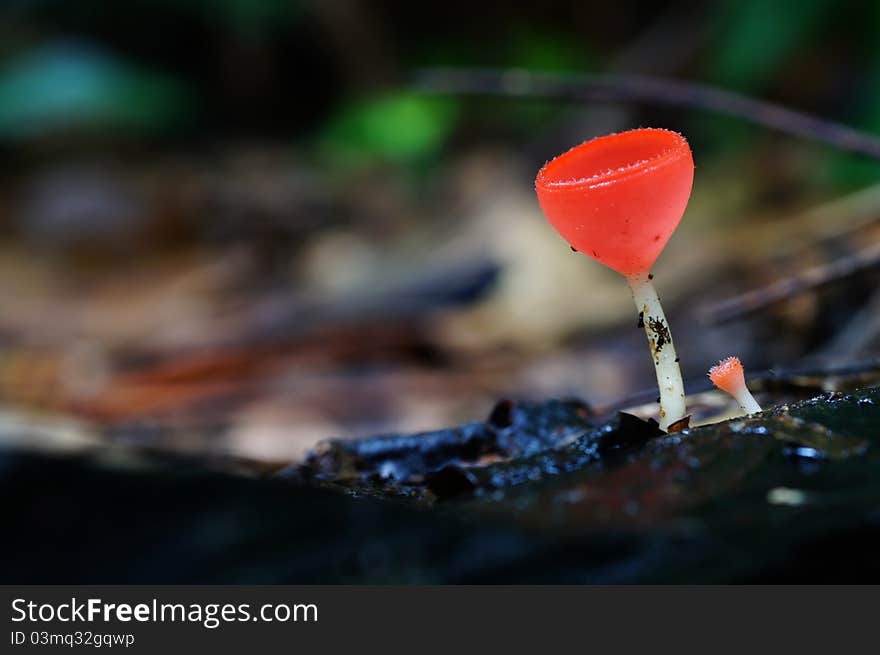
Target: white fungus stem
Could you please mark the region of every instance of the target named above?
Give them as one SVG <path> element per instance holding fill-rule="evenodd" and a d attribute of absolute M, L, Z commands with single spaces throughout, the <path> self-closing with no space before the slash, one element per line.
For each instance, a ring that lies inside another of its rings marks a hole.
<path fill-rule="evenodd" d="M 659 423 L 661 428 L 665 430 L 673 423 L 684 417 L 686 412 L 684 387 L 677 356 L 667 321 L 655 289 L 649 275 L 645 274 L 627 277 L 639 315 L 640 323 L 644 325 L 655 370 L 660 393 Z"/>
<path fill-rule="evenodd" d="M 747 414 L 761 413 L 762 409 L 746 386 L 744 385 L 733 394 L 741 409 Z"/>

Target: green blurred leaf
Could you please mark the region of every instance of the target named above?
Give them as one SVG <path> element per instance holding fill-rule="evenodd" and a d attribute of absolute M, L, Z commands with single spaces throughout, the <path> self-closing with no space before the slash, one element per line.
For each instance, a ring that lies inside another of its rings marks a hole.
<path fill-rule="evenodd" d="M 489 67 L 546 72 L 584 72 L 596 69 L 596 56 L 584 38 L 574 38 L 570 35 L 527 26 L 521 26 L 505 32 L 499 40 L 464 40 L 444 41 L 428 45 L 418 61 L 418 65 L 430 67 L 435 66 L 467 68 L 472 67 Z M 475 117 L 497 128 L 509 127 L 519 131 L 540 129 L 570 105 L 555 99 L 528 97 L 515 102 L 508 99 L 472 98 L 468 100 L 469 118 Z"/>
<path fill-rule="evenodd" d="M 178 83 L 165 77 L 142 70 L 85 46 L 71 44 L 37 49 L 8 61 L 0 69 L 0 138 L 17 139 L 38 136 L 57 130 L 109 128 L 140 132 L 165 129 L 182 119 L 189 109 L 189 97 Z"/>
<path fill-rule="evenodd" d="M 880 162 L 867 157 L 839 151 L 830 153 L 819 168 L 816 182 L 830 186 L 833 191 L 840 193 L 847 193 L 880 182 Z M 880 136 L 880 54 L 877 54 L 869 67 L 863 83 L 861 93 L 857 94 L 850 109 L 852 115 L 844 118 L 852 125 L 867 132 Z"/>
<path fill-rule="evenodd" d="M 332 156 L 355 164 L 378 160 L 397 162 L 407 162 L 433 154 L 444 144 L 454 128 L 458 117 L 458 102 L 452 98 L 426 97 L 404 91 L 398 91 L 358 102 L 344 109 L 330 121 L 323 131 L 319 144 L 324 151 Z"/>
<path fill-rule="evenodd" d="M 786 62 L 790 61 L 807 42 L 812 33 L 821 26 L 823 16 L 837 4 L 831 0 L 805 0 L 801 2 L 779 2 L 775 0 L 726 0 L 717 14 L 716 32 L 717 36 L 712 45 L 713 60 L 707 72 L 710 80 L 729 88 L 747 92 L 755 92 L 765 88 Z"/>
<path fill-rule="evenodd" d="M 425 47 L 417 63 L 422 66 L 497 67 L 502 68 L 521 68 L 529 70 L 581 72 L 594 69 L 596 57 L 589 45 L 581 38 L 574 38 L 568 34 L 536 29 L 529 26 L 516 28 L 493 40 L 490 35 L 485 39 L 464 39 L 446 40 L 432 43 Z"/>
<path fill-rule="evenodd" d="M 529 30 L 524 30 L 510 41 L 507 65 L 531 70 L 548 71 L 585 71 L 593 67 L 593 58 L 583 43 L 577 42 L 568 35 Z"/>

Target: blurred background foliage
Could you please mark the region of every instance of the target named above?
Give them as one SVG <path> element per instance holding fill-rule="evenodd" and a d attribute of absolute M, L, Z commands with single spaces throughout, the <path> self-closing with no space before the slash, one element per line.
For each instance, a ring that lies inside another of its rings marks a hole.
<path fill-rule="evenodd" d="M 318 152 L 331 151 L 346 161 L 412 163 L 413 156 L 439 157 L 439 148 L 457 136 L 470 139 L 481 134 L 480 101 L 468 102 L 467 112 L 452 98 L 428 101 L 407 90 L 408 75 L 421 66 L 490 67 L 541 71 L 598 72 L 656 71 L 770 99 L 869 130 L 876 128 L 878 98 L 877 6 L 862 2 L 805 1 L 623 2 L 607 8 L 553 0 L 539 9 L 526 3 L 505 7 L 452 1 L 416 7 L 397 2 L 310 2 L 306 0 L 135 0 L 122 4 L 91 0 L 11 0 L 3 4 L 0 132 L 7 143 L 79 131 L 87 139 L 103 129 L 146 146 L 198 139 L 270 138 Z M 566 108 L 557 103 L 528 99 L 483 107 L 498 131 L 521 139 Z M 694 115 L 689 124 L 712 148 L 742 147 L 765 136 L 737 120 Z M 868 182 L 878 172 L 875 165 L 824 152 L 825 165 L 813 182 L 844 189 Z M 638 48 L 641 38 L 646 52 L 627 53 L 627 47 Z"/>
<path fill-rule="evenodd" d="M 420 66 L 489 67 L 542 71 L 597 72 L 663 68 L 675 75 L 782 102 L 869 130 L 876 123 L 878 54 L 876 46 L 880 10 L 871 3 L 816 0 L 795 3 L 770 0 L 697 2 L 624 2 L 605 8 L 552 0 L 538 10 L 528 5 L 475 7 L 465 2 L 430 3 L 416 8 L 400 2 L 310 2 L 306 0 L 136 0 L 122 4 L 91 0 L 10 0 L 3 5 L 2 129 L 6 139 L 43 135 L 47 131 L 110 127 L 148 139 L 192 137 L 229 138 L 248 136 L 309 140 L 312 146 L 341 141 L 370 159 L 398 158 L 402 152 L 436 152 L 468 116 L 452 109 L 453 102 L 431 103 L 415 97 L 406 89 L 407 75 Z M 653 60 L 626 61 L 626 45 L 673 35 Z M 491 111 L 494 119 L 529 131 L 537 125 L 515 121 L 523 103 L 508 103 L 506 112 Z M 732 126 L 722 120 L 704 138 L 724 142 Z"/>
<path fill-rule="evenodd" d="M 640 334 L 634 329 L 629 298 L 615 275 L 570 253 L 543 221 L 532 193 L 533 175 L 546 159 L 591 136 L 643 125 L 670 127 L 689 136 L 698 166 L 692 205 L 657 272 L 688 377 L 698 381 L 713 360 L 736 352 L 755 368 L 795 364 L 814 357 L 863 357 L 876 351 L 875 331 L 852 332 L 873 316 L 877 272 L 871 264 L 842 281 L 788 297 L 761 312 L 710 326 L 705 310 L 721 300 L 850 256 L 875 240 L 880 209 L 870 191 L 880 177 L 879 162 L 812 139 L 798 138 L 696 107 L 667 107 L 610 95 L 601 101 L 567 102 L 520 89 L 510 97 L 426 93 L 410 84 L 416 71 L 433 67 L 569 74 L 638 74 L 703 83 L 773 102 L 880 136 L 880 4 L 864 2 L 742 0 L 501 3 L 415 3 L 356 0 L 8 0 L 0 5 L 0 218 L 3 222 L 0 391 L 7 406 L 65 414 L 107 435 L 171 447 L 228 451 L 272 459 L 298 457 L 320 437 L 427 428 L 480 416 L 499 395 L 581 395 L 606 406 L 654 384 Z"/>

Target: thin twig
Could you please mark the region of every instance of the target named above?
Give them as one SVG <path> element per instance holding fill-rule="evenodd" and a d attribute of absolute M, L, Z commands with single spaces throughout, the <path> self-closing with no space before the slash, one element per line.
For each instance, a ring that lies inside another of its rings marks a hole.
<path fill-rule="evenodd" d="M 523 70 L 428 68 L 416 71 L 412 86 L 418 91 L 430 94 L 483 95 L 554 98 L 572 100 L 639 102 L 700 109 L 737 117 L 756 124 L 810 140 L 823 142 L 840 149 L 859 153 L 880 160 L 880 137 L 776 104 L 700 83 L 638 75 L 608 74 L 566 74 L 536 73 Z"/>
<path fill-rule="evenodd" d="M 880 291 L 875 291 L 865 305 L 850 315 L 846 323 L 821 350 L 822 355 L 829 357 L 844 357 L 851 358 L 860 353 L 866 352 L 871 344 L 880 336 Z"/>
<path fill-rule="evenodd" d="M 821 287 L 847 278 L 863 271 L 880 266 L 880 244 L 876 244 L 851 255 L 837 259 L 827 264 L 814 267 L 790 276 L 782 278 L 764 287 L 752 290 L 705 307 L 699 313 L 702 320 L 709 325 L 721 323 L 750 314 L 809 290 Z"/>

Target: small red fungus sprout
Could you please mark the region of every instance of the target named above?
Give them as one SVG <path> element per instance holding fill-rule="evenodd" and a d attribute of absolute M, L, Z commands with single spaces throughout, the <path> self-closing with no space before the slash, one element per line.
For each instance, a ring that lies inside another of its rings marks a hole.
<path fill-rule="evenodd" d="M 746 386 L 743 367 L 738 357 L 732 356 L 721 361 L 710 369 L 708 375 L 713 384 L 735 398 L 743 411 L 748 414 L 763 411 Z"/>
<path fill-rule="evenodd" d="M 672 131 L 646 128 L 600 137 L 577 146 L 548 162 L 537 174 L 536 190 L 541 208 L 549 221 L 573 248 L 617 271 L 628 280 L 639 314 L 639 323 L 646 331 L 660 389 L 660 425 L 664 429 L 685 416 L 684 387 L 668 324 L 652 282 L 651 268 L 680 222 L 691 192 L 694 167 L 691 151 L 684 137 Z"/>

